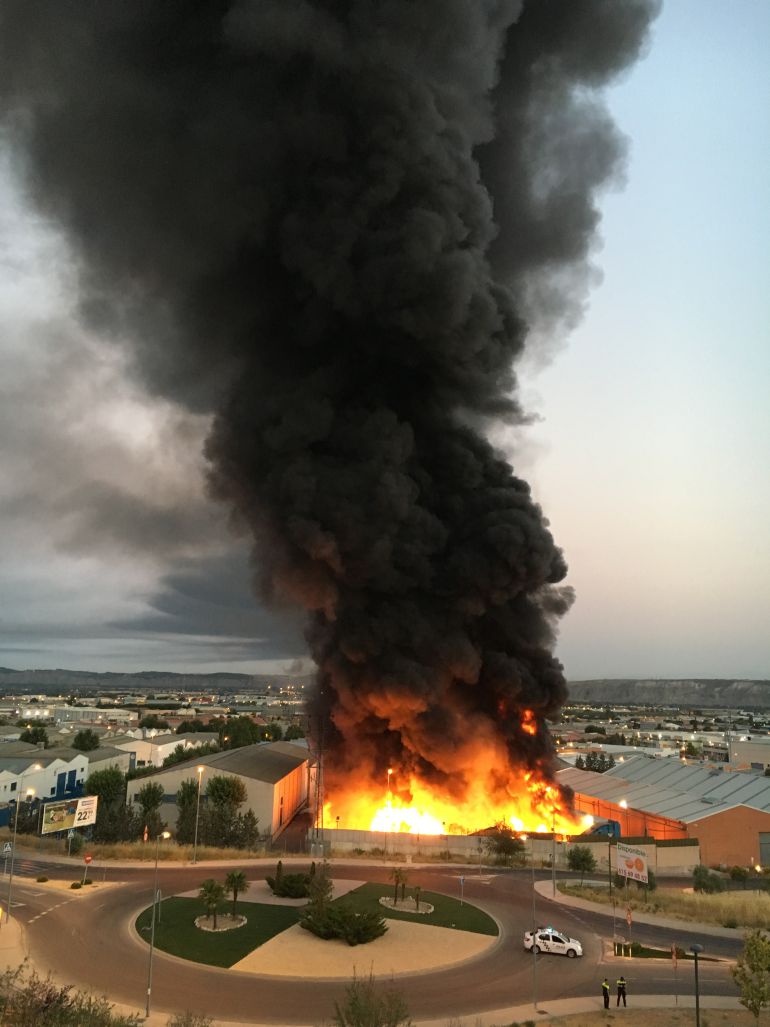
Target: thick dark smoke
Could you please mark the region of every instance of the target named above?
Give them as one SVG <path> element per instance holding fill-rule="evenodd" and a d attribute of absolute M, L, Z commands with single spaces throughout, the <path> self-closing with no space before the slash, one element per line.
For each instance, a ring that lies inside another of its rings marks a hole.
<path fill-rule="evenodd" d="M 67 229 L 81 264 L 82 315 L 89 325 L 134 348 L 137 370 L 153 390 L 215 416 L 207 446 L 213 490 L 253 532 L 265 598 L 294 601 L 307 609 L 332 784 L 355 769 L 363 780 L 393 763 L 460 799 L 472 767 L 467 738 L 495 736 L 511 764 L 550 775 L 551 741 L 542 724 L 566 699 L 563 670 L 553 655 L 556 620 L 569 606 L 565 562 L 529 489 L 485 439 L 490 419 L 519 419 L 513 364 L 524 348 L 529 329 L 574 318 L 598 219 L 594 193 L 621 168 L 625 148 L 597 97 L 597 89 L 640 55 L 656 0 L 183 0 L 5 0 L 0 11 L 0 87 L 7 137 L 21 161 L 32 200 Z M 542 728 L 532 737 L 520 725 L 525 708 Z"/>

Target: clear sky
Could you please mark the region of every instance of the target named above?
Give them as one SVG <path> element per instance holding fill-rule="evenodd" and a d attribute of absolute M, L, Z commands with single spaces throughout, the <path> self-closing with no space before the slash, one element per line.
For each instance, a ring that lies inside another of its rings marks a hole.
<path fill-rule="evenodd" d="M 582 322 L 544 366 L 527 366 L 522 375 L 526 405 L 538 417 L 511 453 L 517 470 L 530 480 L 566 553 L 578 599 L 562 626 L 559 650 L 569 677 L 638 676 L 770 677 L 770 253 L 770 74 L 767 61 L 770 4 L 762 0 L 666 0 L 648 56 L 606 95 L 613 115 L 631 143 L 624 187 L 604 196 L 601 238 L 592 262 L 600 272 Z M 245 546 L 234 551 L 221 514 L 202 497 L 199 448 L 206 423 L 143 395 L 128 379 L 117 355 L 82 334 L 74 322 L 66 251 L 52 230 L 26 209 L 6 164 L 0 164 L 0 644 L 0 664 L 12 667 L 226 669 L 288 668 L 303 652 L 300 630 L 257 609 L 250 598 Z"/>

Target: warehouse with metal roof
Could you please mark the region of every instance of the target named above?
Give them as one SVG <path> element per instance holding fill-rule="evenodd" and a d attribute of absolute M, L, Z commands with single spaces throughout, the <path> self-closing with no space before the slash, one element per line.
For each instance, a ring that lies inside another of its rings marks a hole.
<path fill-rule="evenodd" d="M 672 758 L 658 759 L 638 754 L 602 774 L 572 769 L 560 771 L 557 776 L 560 783 L 574 789 L 576 809 L 595 817 L 619 821 L 623 836 L 650 836 L 659 839 L 692 838 L 699 840 L 702 862 L 712 865 L 770 866 L 770 777 L 686 764 Z"/>
<path fill-rule="evenodd" d="M 213 776 L 232 776 L 242 780 L 247 796 L 244 811 L 249 808 L 258 819 L 261 832 L 269 832 L 274 839 L 286 827 L 296 812 L 307 803 L 310 754 L 303 745 L 282 742 L 256 744 L 196 757 L 184 762 L 129 781 L 127 800 L 132 801 L 140 788 L 148 782 L 160 783 L 164 790 L 164 801 L 160 811 L 162 817 L 173 825 L 176 820 L 176 793 L 184 780 L 198 780 L 198 768 L 201 768 L 201 786 L 204 793 L 208 782 Z"/>

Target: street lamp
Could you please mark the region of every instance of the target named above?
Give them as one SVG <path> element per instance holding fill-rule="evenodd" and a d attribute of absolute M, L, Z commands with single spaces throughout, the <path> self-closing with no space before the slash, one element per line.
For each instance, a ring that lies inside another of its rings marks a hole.
<path fill-rule="evenodd" d="M 197 854 L 198 832 L 202 781 L 205 766 L 197 766 L 198 780 L 195 825 L 194 834 L 194 846 L 192 864 L 196 864 Z"/>
<path fill-rule="evenodd" d="M 556 855 L 555 817 L 555 809 L 552 812 L 552 852 L 551 856 L 552 870 L 552 894 L 555 900 L 556 896 L 556 877 L 555 873 Z"/>
<path fill-rule="evenodd" d="M 12 841 L 11 859 L 7 898 L 6 920 L 11 918 L 11 903 L 15 856 L 15 850 L 17 834 L 18 821 L 20 801 L 20 797 L 17 796 Z M 25 795 L 28 801 L 35 793 L 34 789 L 30 788 L 26 791 Z"/>
<path fill-rule="evenodd" d="M 387 772 L 387 779 L 386 792 L 389 798 L 391 794 L 391 777 L 393 773 L 393 769 L 388 767 Z"/>
<path fill-rule="evenodd" d="M 703 946 L 697 943 L 690 946 L 690 950 L 694 956 L 695 999 L 695 1010 L 696 1016 L 695 1027 L 700 1027 L 699 994 L 699 986 L 698 963 L 699 954 L 703 951 Z"/>
<path fill-rule="evenodd" d="M 533 1009 L 538 1013 L 537 992 L 537 931 L 536 908 L 535 873 L 534 846 L 533 844 L 531 856 L 532 886 L 532 939 L 533 943 L 532 947 L 533 961 Z M 528 838 L 528 834 L 523 834 L 519 836 L 522 842 L 526 842 Z"/>
<path fill-rule="evenodd" d="M 151 922 L 151 932 L 150 949 L 148 965 L 147 993 L 146 998 L 146 1018 L 149 1018 L 150 1014 L 153 963 L 155 928 L 158 889 L 157 885 L 158 877 L 159 845 L 161 839 L 167 839 L 171 837 L 170 832 L 165 831 L 156 836 L 156 850 L 154 876 L 152 917 Z"/>

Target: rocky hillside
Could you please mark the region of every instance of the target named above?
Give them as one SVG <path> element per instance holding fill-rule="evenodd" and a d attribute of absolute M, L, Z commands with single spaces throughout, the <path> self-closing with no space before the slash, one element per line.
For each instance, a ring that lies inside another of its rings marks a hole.
<path fill-rule="evenodd" d="M 770 708 L 770 680 L 688 679 L 597 679 L 586 681 L 573 681 L 569 683 L 570 701 L 617 705 L 633 704 L 659 706 L 750 708 Z"/>

